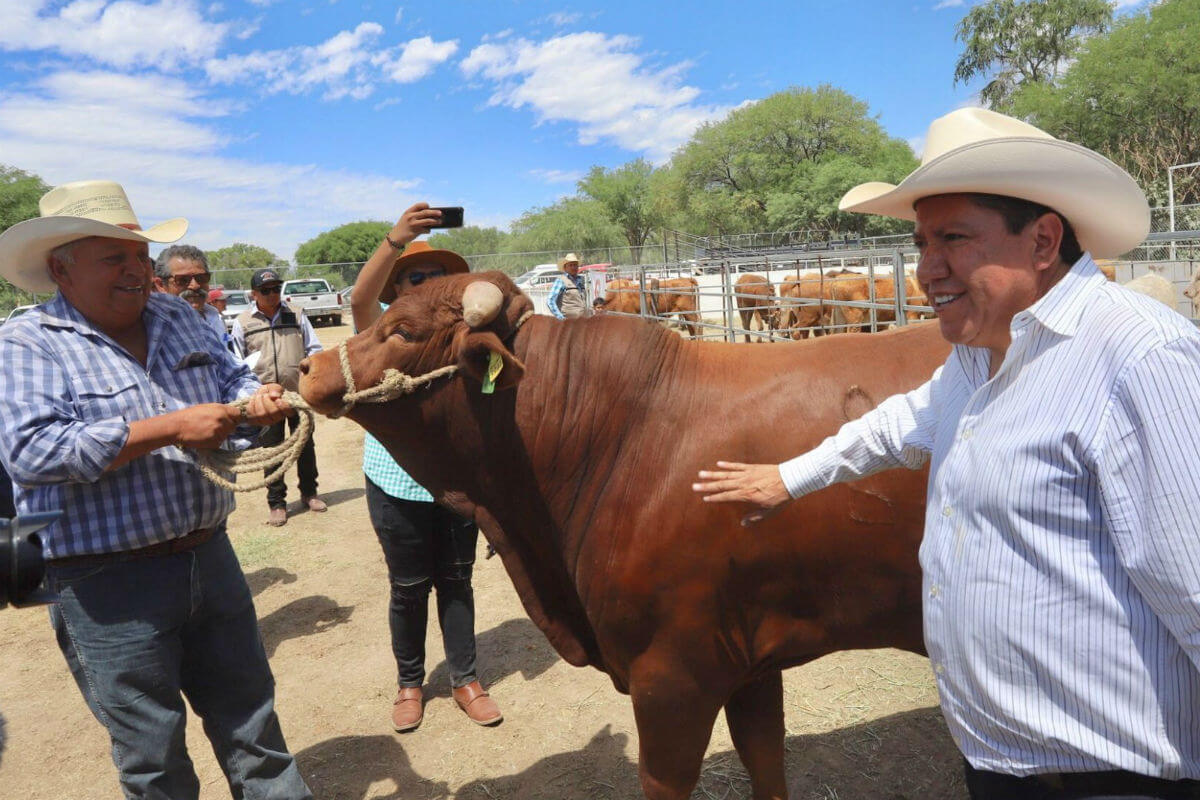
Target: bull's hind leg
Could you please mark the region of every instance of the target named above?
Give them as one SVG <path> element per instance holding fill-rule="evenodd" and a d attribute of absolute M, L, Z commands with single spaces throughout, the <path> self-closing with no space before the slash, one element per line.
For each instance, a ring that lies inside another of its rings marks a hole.
<path fill-rule="evenodd" d="M 734 745 L 751 778 L 754 800 L 783 800 L 788 796 L 784 768 L 784 721 L 781 671 L 773 671 L 754 682 L 741 687 L 731 696 L 725 707 L 725 713 Z"/>
<path fill-rule="evenodd" d="M 648 800 L 687 800 L 697 782 L 705 753 L 719 708 L 719 702 L 701 692 L 691 676 L 681 671 L 649 680 L 631 680 L 631 693 L 639 737 L 639 772 L 643 791 Z"/>

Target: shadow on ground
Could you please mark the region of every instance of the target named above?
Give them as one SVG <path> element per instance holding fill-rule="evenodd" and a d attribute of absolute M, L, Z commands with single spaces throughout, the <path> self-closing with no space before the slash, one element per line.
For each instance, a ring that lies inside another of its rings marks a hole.
<path fill-rule="evenodd" d="M 631 748 L 628 735 L 603 727 L 583 749 L 550 755 L 517 774 L 475 780 L 453 791 L 434 777 L 413 774 L 398 738 L 382 736 L 340 738 L 314 746 L 299 755 L 300 766 L 316 796 L 344 800 L 390 800 L 402 797 L 417 800 L 455 797 L 464 800 L 632 800 L 642 797 L 636 762 L 626 755 Z M 919 709 L 820 734 L 791 735 L 786 738 L 786 764 L 791 800 L 812 800 L 832 798 L 863 800 L 965 800 L 961 761 L 937 708 Z M 750 797 L 750 781 L 736 754 L 731 749 L 706 758 L 693 800 L 713 798 L 743 799 Z M 372 782 L 391 778 L 398 788 L 394 794 L 369 793 Z"/>
<path fill-rule="evenodd" d="M 314 797 L 324 800 L 440 800 L 449 797 L 446 784 L 422 777 L 412 769 L 407 755 L 396 737 L 383 735 L 338 737 L 316 744 L 296 754 L 297 762 Z"/>
<path fill-rule="evenodd" d="M 340 606 L 330 597 L 314 595 L 295 600 L 259 619 L 259 626 L 268 658 L 273 657 L 277 647 L 286 640 L 318 634 L 348 621 L 355 606 Z"/>
<path fill-rule="evenodd" d="M 319 492 L 318 496 L 330 507 L 361 498 L 365 495 L 365 488 L 358 488 L 341 489 L 329 492 Z M 291 518 L 313 513 L 308 510 L 307 506 L 297 499 L 288 504 L 288 516 Z"/>
<path fill-rule="evenodd" d="M 263 591 L 277 584 L 288 584 L 293 583 L 298 579 L 296 574 L 277 567 L 264 567 L 244 575 L 253 596 L 257 596 Z"/>
<path fill-rule="evenodd" d="M 485 688 L 518 671 L 526 681 L 538 677 L 558 661 L 559 657 L 544 636 L 528 618 L 509 619 L 497 626 L 476 636 L 477 671 Z M 425 691 L 427 697 L 449 697 L 451 692 L 451 681 L 447 663 L 443 660 L 427 677 Z M 497 697 L 497 701 L 502 703 L 502 698 Z"/>

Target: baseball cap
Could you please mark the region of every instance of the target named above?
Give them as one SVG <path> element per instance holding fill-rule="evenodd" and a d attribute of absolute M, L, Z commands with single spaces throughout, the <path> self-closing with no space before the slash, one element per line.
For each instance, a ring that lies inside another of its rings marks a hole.
<path fill-rule="evenodd" d="M 209 291 L 207 299 L 210 303 L 217 300 L 223 299 L 225 296 L 223 289 L 217 288 Z"/>
<path fill-rule="evenodd" d="M 269 269 L 262 269 L 254 272 L 250 283 L 251 289 L 258 289 L 267 284 L 277 284 L 282 282 L 280 276 L 275 270 Z"/>

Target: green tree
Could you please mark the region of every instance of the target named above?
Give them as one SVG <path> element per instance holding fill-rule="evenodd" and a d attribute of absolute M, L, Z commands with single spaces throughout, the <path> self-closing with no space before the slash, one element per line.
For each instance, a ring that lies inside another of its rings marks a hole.
<path fill-rule="evenodd" d="M 17 168 L 0 164 L 0 233 L 19 222 L 39 216 L 39 198 L 51 189 L 37 176 Z M 4 319 L 13 307 L 38 301 L 35 297 L 13 286 L 6 281 L 0 280 L 0 320 Z"/>
<path fill-rule="evenodd" d="M 1089 38 L 1057 85 L 1026 86 L 1014 96 L 1013 111 L 1051 134 L 1095 149 L 1123 166 L 1149 193 L 1154 204 L 1166 205 L 1167 167 L 1200 161 L 1200 50 L 1196 43 L 1196 33 L 1200 28 L 1200 0 L 1170 0 L 1152 6 L 1148 12 L 1121 19 L 1107 35 Z M 1196 170 L 1176 172 L 1176 204 L 1200 202 L 1200 177 Z"/>
<path fill-rule="evenodd" d="M 500 253 L 507 234 L 497 228 L 491 227 L 466 226 L 461 228 L 438 229 L 428 237 L 428 242 L 432 247 L 451 250 L 463 256 Z"/>
<path fill-rule="evenodd" d="M 578 182 L 578 189 L 585 196 L 601 204 L 607 212 L 609 219 L 621 229 L 631 249 L 635 263 L 640 263 L 641 248 L 645 245 L 654 231 L 661 228 L 666 220 L 661 203 L 657 203 L 652 191 L 653 166 L 646 160 L 639 158 L 609 171 L 599 166 L 593 166 L 585 178 Z"/>
<path fill-rule="evenodd" d="M 1014 91 L 1022 85 L 1051 82 L 1057 77 L 1061 66 L 1074 56 L 1086 35 L 1106 31 L 1112 22 L 1113 8 L 1107 0 L 990 0 L 973 8 L 958 24 L 955 38 L 965 46 L 956 64 L 954 76 L 956 83 L 966 82 L 978 76 L 992 76 L 979 95 L 985 104 L 993 108 L 1006 108 Z"/>
<path fill-rule="evenodd" d="M 361 221 L 346 224 L 322 233 L 300 245 L 296 251 L 295 260 L 298 265 L 339 265 L 338 270 L 345 282 L 351 282 L 361 266 L 373 253 L 392 227 L 391 223 L 375 221 Z"/>
<path fill-rule="evenodd" d="M 598 201 L 574 197 L 564 199 L 550 206 L 527 211 L 512 224 L 511 235 L 505 244 L 505 251 L 511 253 L 538 251 L 578 251 L 624 245 L 625 238 L 620 228 L 610 219 L 606 208 Z"/>
<path fill-rule="evenodd" d="M 39 216 L 38 201 L 50 188 L 37 176 L 14 167 L 0 164 L 0 233 L 18 222 Z"/>
<path fill-rule="evenodd" d="M 213 274 L 213 285 L 219 284 L 229 288 L 248 288 L 254 271 L 271 267 L 280 271 L 283 278 L 288 263 L 263 247 L 242 243 L 236 243 L 224 248 L 206 252 L 210 270 Z"/>
<path fill-rule="evenodd" d="M 674 156 L 658 187 L 674 210 L 670 217 L 673 226 L 703 235 L 774 230 L 837 230 L 896 229 L 898 223 L 866 220 L 836 212 L 837 203 L 846 190 L 862 180 L 899 180 L 916 166 L 916 160 L 906 142 L 890 138 L 870 115 L 866 104 L 843 91 L 826 85 L 815 88 L 792 88 L 730 113 L 724 120 L 702 126 Z"/>

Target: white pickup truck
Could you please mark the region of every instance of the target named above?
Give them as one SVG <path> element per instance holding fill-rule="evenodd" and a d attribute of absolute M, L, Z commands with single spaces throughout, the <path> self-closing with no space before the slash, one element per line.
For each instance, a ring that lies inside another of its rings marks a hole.
<path fill-rule="evenodd" d="M 288 303 L 294 310 L 303 312 L 313 325 L 317 326 L 324 320 L 333 325 L 341 325 L 343 309 L 340 294 L 333 290 L 325 279 L 315 278 L 304 278 L 284 281 L 281 288 L 283 301 Z"/>

